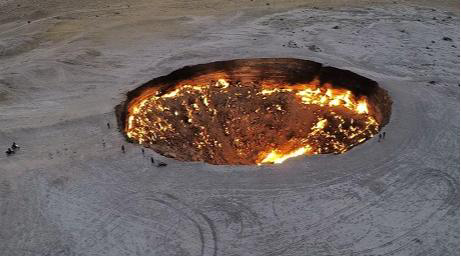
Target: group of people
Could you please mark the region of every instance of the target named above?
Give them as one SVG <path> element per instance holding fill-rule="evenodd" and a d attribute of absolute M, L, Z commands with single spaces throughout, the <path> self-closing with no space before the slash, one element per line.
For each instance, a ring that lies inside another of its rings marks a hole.
<path fill-rule="evenodd" d="M 5 152 L 8 156 L 17 153 L 15 152 L 21 148 L 14 142 L 13 142 L 12 146 L 9 148 L 8 148 L 6 152 Z"/>
<path fill-rule="evenodd" d="M 159 161 L 158 161 L 156 166 L 159 167 L 163 167 L 167 166 L 167 164 L 163 162 Z M 126 153 L 125 146 L 123 145 L 122 144 L 121 149 L 122 153 Z M 156 162 L 153 157 L 150 157 L 151 164 L 155 164 Z M 143 147 L 141 150 L 143 156 L 145 156 L 145 151 Z"/>
<path fill-rule="evenodd" d="M 159 167 L 164 167 L 168 165 L 164 162 L 158 161 L 156 166 Z M 121 145 L 121 149 L 122 153 L 126 153 L 126 150 L 124 145 Z M 153 157 L 150 157 L 150 161 L 153 166 L 156 162 Z M 143 156 L 145 156 L 145 151 L 143 147 L 141 150 Z M 110 129 L 111 127 L 110 123 L 108 121 L 107 123 L 107 128 Z M 103 146 L 105 149 L 105 142 L 103 139 L 102 144 L 103 142 Z"/>
<path fill-rule="evenodd" d="M 9 156 L 16 153 L 20 148 L 15 142 L 13 142 L 11 147 L 9 147 L 5 153 Z M 163 167 L 167 166 L 167 164 L 163 162 L 159 161 L 157 163 L 157 167 Z M 150 157 L 151 164 L 155 164 L 156 162 L 153 157 Z M 126 153 L 125 147 L 123 144 L 121 147 L 122 152 L 125 153 Z M 141 149 L 143 156 L 145 155 L 145 150 L 143 149 Z M 107 128 L 110 129 L 110 123 L 107 123 Z M 105 142 L 103 139 L 102 144 L 103 142 L 103 146 L 105 149 Z"/>

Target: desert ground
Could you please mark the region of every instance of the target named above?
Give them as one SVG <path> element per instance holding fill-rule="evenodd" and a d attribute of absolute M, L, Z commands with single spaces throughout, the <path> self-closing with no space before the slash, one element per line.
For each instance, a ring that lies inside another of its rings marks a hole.
<path fill-rule="evenodd" d="M 0 154 L 0 254 L 5 256 L 130 255 L 288 255 L 292 256 L 361 255 L 456 255 L 459 250 L 459 1 L 263 1 L 259 0 L 203 1 L 40 1 L 2 0 L 0 7 L 0 150 L 6 150 L 14 140 L 21 148 L 15 155 Z M 126 92 L 155 77 L 165 75 L 184 66 L 222 60 L 258 57 L 288 57 L 312 60 L 335 67 L 349 70 L 378 82 L 393 98 L 391 120 L 384 128 L 386 139 L 380 142 L 375 137 L 342 155 L 301 156 L 277 165 L 220 166 L 199 162 L 184 162 L 164 157 L 148 149 L 143 157 L 140 145 L 128 143 L 117 128 L 114 107 L 125 99 Z M 159 168 L 149 162 L 150 156 L 169 165 Z M 121 152 L 121 145 L 125 145 L 126 153 Z"/>

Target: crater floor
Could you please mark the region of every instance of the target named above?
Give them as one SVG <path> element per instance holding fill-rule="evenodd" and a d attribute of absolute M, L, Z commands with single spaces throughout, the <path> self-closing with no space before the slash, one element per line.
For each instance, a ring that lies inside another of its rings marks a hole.
<path fill-rule="evenodd" d="M 348 71 L 329 67 L 308 60 L 275 58 L 259 58 L 222 61 L 188 67 L 175 71 L 168 75 L 156 78 L 127 93 L 127 100 L 116 107 L 116 111 L 120 128 L 130 142 L 138 143 L 163 155 L 186 161 L 199 161 L 213 164 L 242 165 L 281 163 L 287 159 L 301 155 L 328 154 L 340 154 L 374 136 L 388 122 L 392 103 L 387 92 L 379 87 L 376 82 Z"/>
<path fill-rule="evenodd" d="M 0 2 L 0 144 L 5 151 L 14 140 L 22 148 L 13 156 L 0 155 L 0 251 L 5 255 L 266 255 L 451 255 L 459 251 L 459 21 L 458 10 L 451 1 L 440 1 L 434 7 L 432 1 L 328 1 L 310 5 L 302 1 L 193 1 L 132 1 L 86 1 L 73 5 L 72 1 L 42 1 L 34 2 L 17 0 Z M 340 155 L 321 155 L 292 158 L 278 165 L 244 166 L 215 165 L 177 161 L 127 142 L 117 129 L 114 107 L 125 99 L 125 94 L 152 78 L 167 74 L 183 66 L 222 60 L 260 57 L 288 57 L 312 60 L 323 64 L 349 70 L 378 82 L 390 95 L 393 101 L 391 119 L 382 131 L 387 133 L 381 142 L 376 137 Z M 160 160 L 168 166 L 158 167 Z"/>

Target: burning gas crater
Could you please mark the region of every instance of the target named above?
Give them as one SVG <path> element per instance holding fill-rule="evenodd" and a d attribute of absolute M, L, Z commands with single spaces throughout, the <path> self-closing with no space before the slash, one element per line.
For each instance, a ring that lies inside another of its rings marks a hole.
<path fill-rule="evenodd" d="M 128 100 L 117 107 L 120 124 L 129 140 L 151 148 L 163 155 L 186 161 L 203 161 L 213 164 L 260 164 L 281 163 L 289 158 L 301 155 L 342 153 L 374 136 L 389 119 L 391 100 L 385 91 L 377 86 L 375 82 L 348 71 L 322 66 L 316 62 L 294 59 L 248 59 L 212 63 L 183 68 L 166 76 L 155 79 L 129 93 Z"/>

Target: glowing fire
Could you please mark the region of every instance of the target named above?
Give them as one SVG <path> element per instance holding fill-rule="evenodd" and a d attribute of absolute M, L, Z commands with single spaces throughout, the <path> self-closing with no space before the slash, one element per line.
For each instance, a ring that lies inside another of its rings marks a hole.
<path fill-rule="evenodd" d="M 356 97 L 350 90 L 335 88 L 329 84 L 320 84 L 317 79 L 308 84 L 283 85 L 231 83 L 225 79 L 221 78 L 212 83 L 192 84 L 180 84 L 167 91 L 150 91 L 133 100 L 129 105 L 125 128 L 125 132 L 129 138 L 163 152 L 175 151 L 179 158 L 198 160 L 206 160 L 213 163 L 226 163 L 231 158 L 238 162 L 251 162 L 259 164 L 272 163 L 278 164 L 290 158 L 306 154 L 341 153 L 371 137 L 378 132 L 379 125 L 372 113 L 368 100 L 365 96 Z M 290 134 L 286 139 L 279 134 L 280 130 Z"/>
<path fill-rule="evenodd" d="M 272 150 L 264 159 L 263 158 L 259 164 L 270 163 L 279 164 L 285 161 L 286 159 L 302 155 L 308 153 L 311 149 L 310 145 L 306 145 L 306 146 L 299 148 L 294 151 L 287 153 L 279 152 L 276 150 Z"/>
<path fill-rule="evenodd" d="M 321 88 L 317 81 L 312 82 L 314 83 L 304 85 L 290 86 L 290 88 L 279 88 L 263 89 L 260 94 L 267 95 L 278 93 L 295 92 L 297 96 L 299 96 L 303 104 L 315 104 L 321 106 L 342 106 L 347 108 L 360 114 L 368 113 L 368 105 L 367 100 L 363 95 L 361 99 L 356 99 L 350 91 L 345 89 L 333 89 L 330 84 L 324 84 Z"/>

